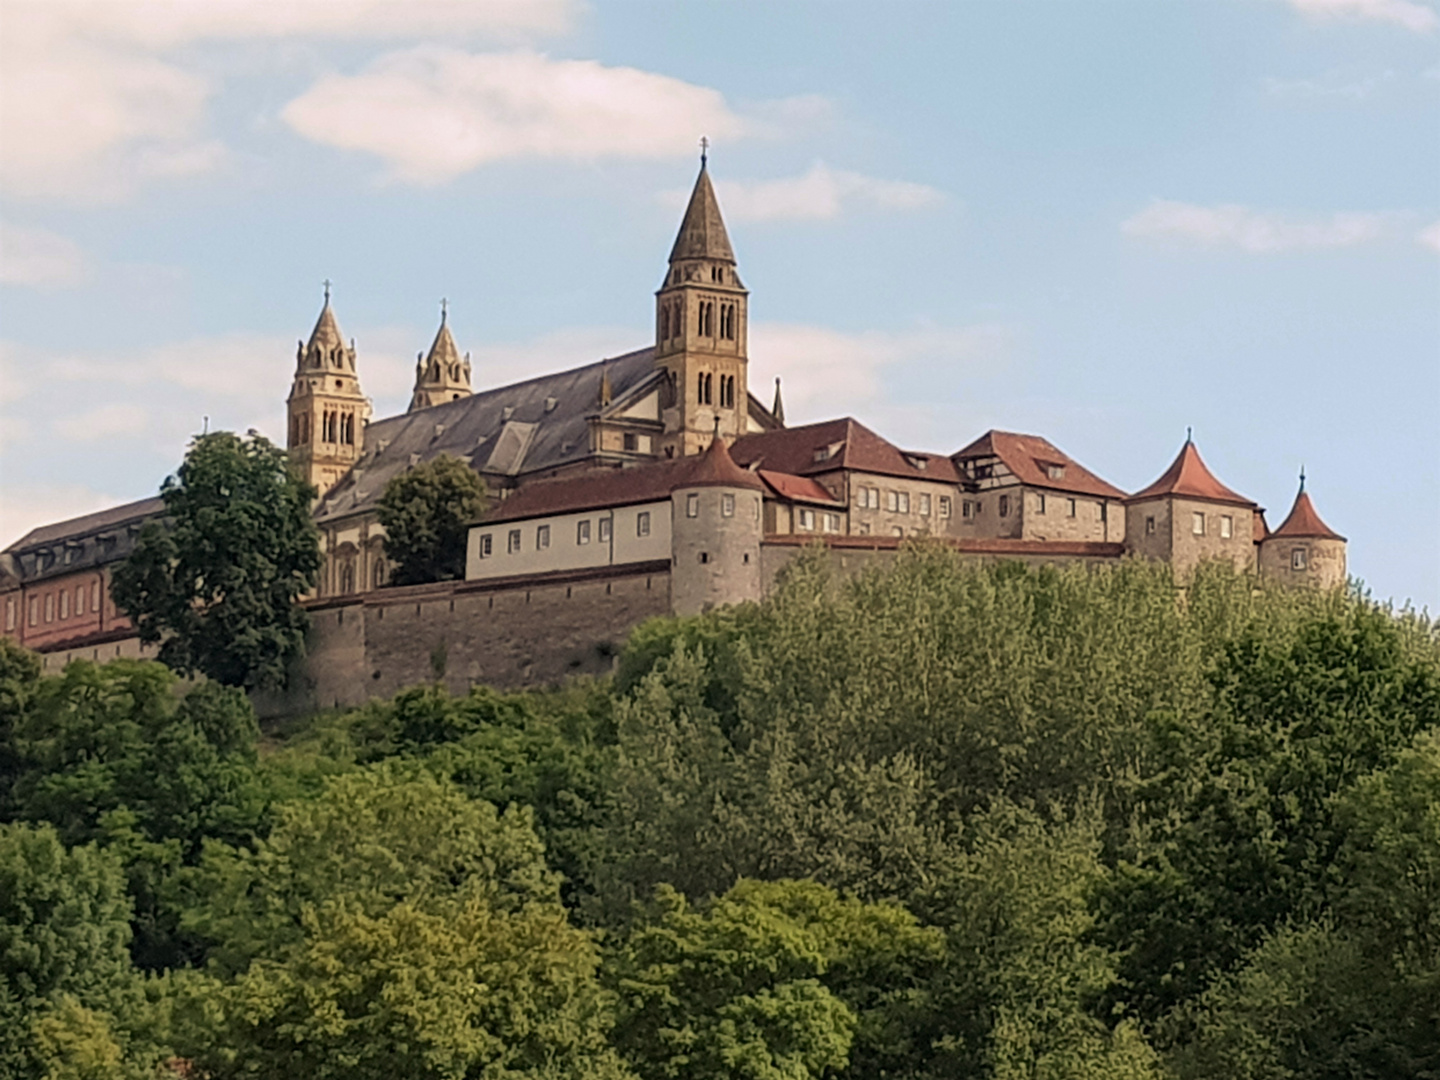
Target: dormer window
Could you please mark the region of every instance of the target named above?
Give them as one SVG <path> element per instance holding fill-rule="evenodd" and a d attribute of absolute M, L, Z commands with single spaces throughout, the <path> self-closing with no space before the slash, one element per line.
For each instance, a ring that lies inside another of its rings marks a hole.
<path fill-rule="evenodd" d="M 1062 464 L 1056 464 L 1052 463 L 1047 465 L 1046 470 L 1048 478 L 1052 480 L 1060 480 L 1064 478 L 1065 472 L 1065 466 Z"/>

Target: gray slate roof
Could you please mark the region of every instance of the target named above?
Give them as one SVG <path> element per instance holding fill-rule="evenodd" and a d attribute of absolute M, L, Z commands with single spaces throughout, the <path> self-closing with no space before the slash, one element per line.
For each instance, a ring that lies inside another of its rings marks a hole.
<path fill-rule="evenodd" d="M 162 498 L 151 497 L 35 529 L 5 549 L 6 561 L 20 579 L 27 582 L 112 563 L 126 557 L 133 547 L 141 525 L 147 520 L 162 516 L 165 508 Z"/>
<path fill-rule="evenodd" d="M 316 521 L 325 522 L 373 509 L 391 478 L 444 452 L 468 462 L 479 474 L 497 479 L 541 472 L 591 457 L 588 418 L 599 412 L 601 373 L 607 369 L 615 402 L 623 401 L 648 382 L 663 378 L 653 361 L 653 348 L 646 348 L 621 356 L 475 394 L 461 399 L 370 423 L 365 430 L 363 455 L 346 477 L 329 492 L 316 509 Z"/>

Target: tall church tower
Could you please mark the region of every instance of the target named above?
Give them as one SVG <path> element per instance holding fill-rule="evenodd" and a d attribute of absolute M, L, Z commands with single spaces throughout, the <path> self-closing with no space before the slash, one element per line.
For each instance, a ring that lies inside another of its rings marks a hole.
<path fill-rule="evenodd" d="M 440 326 L 428 355 L 417 355 L 415 384 L 408 413 L 471 395 L 471 364 L 468 354 L 462 359 L 448 326 L 448 312 L 446 302 L 442 300 L 442 317 Z"/>
<path fill-rule="evenodd" d="M 324 306 L 308 342 L 298 344 L 296 373 L 287 402 L 288 422 L 287 448 L 292 467 L 323 496 L 357 461 L 363 450 L 364 426 L 370 415 L 370 403 L 361 391 L 355 363 L 354 344 L 346 345 L 330 304 L 330 286 L 326 282 Z"/>
<path fill-rule="evenodd" d="M 656 295 L 656 363 L 668 372 L 670 383 L 662 416 L 666 428 L 660 442 L 663 453 L 676 457 L 704 452 L 717 433 L 729 441 L 746 432 L 748 409 L 747 357 L 748 293 L 737 275 L 735 258 L 707 169 L 705 155 L 670 257 L 666 279 Z"/>

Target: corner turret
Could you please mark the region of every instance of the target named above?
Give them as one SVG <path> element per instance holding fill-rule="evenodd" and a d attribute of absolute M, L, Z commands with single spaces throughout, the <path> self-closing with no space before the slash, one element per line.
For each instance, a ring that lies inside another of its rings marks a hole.
<path fill-rule="evenodd" d="M 1259 564 L 1262 577 L 1288 585 L 1299 585 L 1328 589 L 1340 587 L 1347 581 L 1347 541 L 1320 518 L 1305 488 L 1305 478 L 1302 470 L 1296 499 L 1285 521 L 1259 543 Z"/>
<path fill-rule="evenodd" d="M 732 459 L 720 434 L 716 431 L 706 452 L 698 456 L 672 489 L 672 550 L 671 605 L 674 615 L 695 615 L 723 605 L 760 600 L 762 593 L 761 556 L 763 483 L 755 473 L 739 467 Z"/>

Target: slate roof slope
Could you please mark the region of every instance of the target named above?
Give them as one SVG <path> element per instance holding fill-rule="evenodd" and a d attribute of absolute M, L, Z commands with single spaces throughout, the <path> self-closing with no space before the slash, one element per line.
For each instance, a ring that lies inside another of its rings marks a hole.
<path fill-rule="evenodd" d="M 1175 495 L 1254 508 L 1256 503 L 1222 484 L 1210 471 L 1201 458 L 1192 440 L 1187 440 L 1174 462 L 1154 483 L 1129 497 L 1128 502 L 1136 502 L 1165 495 Z"/>
<path fill-rule="evenodd" d="M 850 417 L 819 423 L 742 436 L 731 447 L 731 455 L 739 465 L 802 476 L 820 474 L 842 469 L 899 477 L 950 483 L 958 482 L 959 475 L 950 459 L 942 455 L 903 451 Z M 924 469 L 912 463 L 910 457 L 925 462 Z"/>
<path fill-rule="evenodd" d="M 1302 487 L 1286 520 L 1269 536 L 1276 537 L 1345 540 L 1345 538 L 1326 525 L 1315 510 L 1308 494 Z"/>
<path fill-rule="evenodd" d="M 0 553 L 1 568 L 18 580 L 30 582 L 108 565 L 127 557 L 133 548 L 142 522 L 164 516 L 165 508 L 162 498 L 152 497 L 34 529 Z"/>
<path fill-rule="evenodd" d="M 316 518 L 322 522 L 373 509 L 391 478 L 444 452 L 465 460 L 481 475 L 527 475 L 590 457 L 588 418 L 599 411 L 601 375 L 607 371 L 615 399 L 624 400 L 651 379 L 658 384 L 663 375 L 653 364 L 653 348 L 645 348 L 628 354 L 474 394 L 461 399 L 370 423 L 365 430 L 363 456 L 317 507 Z"/>
<path fill-rule="evenodd" d="M 706 166 L 702 165 L 669 258 L 671 264 L 684 259 L 707 259 L 734 264 L 736 260 Z"/>
<path fill-rule="evenodd" d="M 154 496 L 63 521 L 42 526 L 32 530 L 4 550 L 11 552 L 17 552 L 33 547 L 62 542 L 164 514 L 164 502 L 160 497 Z"/>
<path fill-rule="evenodd" d="M 599 468 L 575 475 L 530 483 L 502 502 L 480 524 L 499 523 L 536 517 L 629 505 L 668 498 L 676 490 L 695 487 L 718 486 L 764 490 L 764 485 L 754 473 L 738 467 L 731 458 L 723 441 L 717 438 L 703 454 L 623 468 Z"/>
<path fill-rule="evenodd" d="M 951 457 L 956 463 L 986 457 L 997 457 L 1020 482 L 1028 486 L 1116 499 L 1126 498 L 1123 491 L 1096 475 L 1044 438 L 1034 435 L 990 430 Z M 1051 479 L 1047 468 L 1053 465 L 1063 467 L 1063 477 Z"/>

